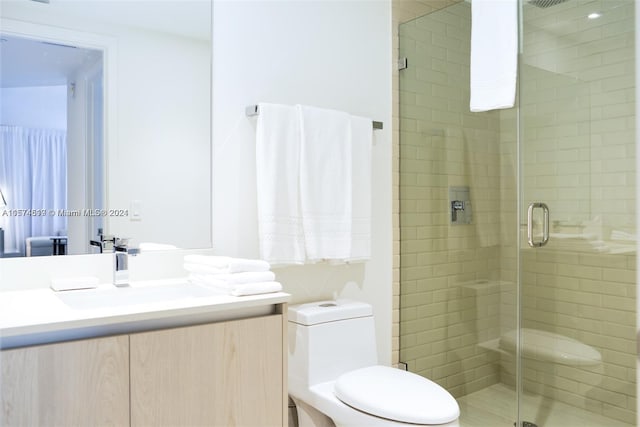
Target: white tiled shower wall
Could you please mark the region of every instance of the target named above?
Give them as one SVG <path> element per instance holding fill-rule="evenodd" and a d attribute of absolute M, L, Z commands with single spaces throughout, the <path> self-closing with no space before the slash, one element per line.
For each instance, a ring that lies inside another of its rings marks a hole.
<path fill-rule="evenodd" d="M 625 0 L 579 0 L 544 9 L 525 6 L 524 62 L 521 72 L 522 91 L 523 187 L 525 202 L 544 201 L 551 207 L 553 241 L 543 250 L 525 250 L 523 256 L 523 326 L 554 331 L 577 339 L 601 351 L 603 363 L 598 367 L 580 368 L 524 361 L 525 387 L 553 398 L 627 422 L 635 423 L 635 264 L 634 241 L 611 240 L 611 230 L 635 234 L 635 130 L 633 1 Z M 475 345 L 503 333 L 514 315 L 516 248 L 515 110 L 477 114 L 468 113 L 468 58 L 469 3 L 462 3 L 401 27 L 401 52 L 409 57 L 410 69 L 402 71 L 401 100 L 400 197 L 401 251 L 400 360 L 409 363 L 410 369 L 435 379 L 459 397 L 497 381 L 511 383 L 512 360 L 501 367 L 495 355 Z M 447 186 L 470 186 L 475 220 L 471 226 L 449 226 Z M 595 10 L 606 11 L 600 21 L 587 21 L 586 15 Z M 579 234 L 581 238 L 564 239 L 568 233 Z M 486 285 L 471 282 L 486 278 Z"/>
<path fill-rule="evenodd" d="M 499 146 L 500 132 L 499 112 L 470 113 L 468 107 L 470 5 L 464 2 L 400 26 L 400 53 L 408 57 L 409 68 L 403 71 L 400 87 L 400 215 L 401 233 L 400 360 L 409 364 L 409 369 L 440 383 L 457 397 L 487 387 L 499 380 L 498 354 L 478 347 L 478 343 L 489 338 L 489 331 L 497 326 L 494 305 L 490 310 L 484 303 L 500 277 L 500 218 L 493 213 L 500 212 L 501 197 L 499 189 L 501 171 Z M 450 225 L 449 187 L 470 187 L 473 225 Z"/>

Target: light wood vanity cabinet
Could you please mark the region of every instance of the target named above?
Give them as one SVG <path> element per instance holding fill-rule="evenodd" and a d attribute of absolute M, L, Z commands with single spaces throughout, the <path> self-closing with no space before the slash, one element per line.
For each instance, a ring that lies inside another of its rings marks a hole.
<path fill-rule="evenodd" d="M 283 328 L 281 315 L 270 316 L 130 335 L 131 364 L 131 426 L 141 426 L 284 426 L 283 359 Z"/>
<path fill-rule="evenodd" d="M 0 426 L 122 426 L 129 424 L 129 340 L 127 336 L 115 336 L 0 351 L 0 401 L 3 409 L 0 415 Z"/>
<path fill-rule="evenodd" d="M 107 426 L 280 426 L 286 426 L 286 363 L 284 322 L 282 313 L 265 316 L 146 332 L 7 350 L 1 352 L 1 401 L 0 426 Z"/>

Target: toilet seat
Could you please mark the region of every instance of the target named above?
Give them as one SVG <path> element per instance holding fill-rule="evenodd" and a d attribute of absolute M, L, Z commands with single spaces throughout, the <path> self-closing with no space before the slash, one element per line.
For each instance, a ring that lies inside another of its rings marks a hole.
<path fill-rule="evenodd" d="M 459 407 L 455 399 L 443 388 L 437 384 L 425 378 L 413 373 L 384 366 L 372 366 L 351 371 L 342 375 L 336 380 L 334 387 L 334 394 L 342 402 L 356 409 L 374 416 L 406 423 L 421 424 L 443 424 L 456 420 L 460 415 Z"/>

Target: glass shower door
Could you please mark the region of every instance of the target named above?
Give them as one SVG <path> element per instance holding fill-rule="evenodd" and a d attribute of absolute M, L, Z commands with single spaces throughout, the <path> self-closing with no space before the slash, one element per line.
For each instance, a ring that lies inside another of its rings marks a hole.
<path fill-rule="evenodd" d="M 399 25 L 400 56 L 408 58 L 408 67 L 400 72 L 400 183 L 400 360 L 409 370 L 437 382 L 453 394 L 461 405 L 461 427 L 513 426 L 580 427 L 632 426 L 636 424 L 636 306 L 635 29 L 633 0 L 521 0 L 521 49 L 517 108 L 479 113 L 469 113 L 470 3 L 462 0 Z"/>
<path fill-rule="evenodd" d="M 400 57 L 407 57 L 408 67 L 399 73 L 400 105 L 400 360 L 409 370 L 436 382 L 445 388 L 458 400 L 461 410 L 460 425 L 464 427 L 512 427 L 517 419 L 516 360 L 514 349 L 501 349 L 500 336 L 516 331 L 517 307 L 517 157 L 516 109 L 473 113 L 469 111 L 469 76 L 471 4 L 464 0 L 401 24 L 399 30 Z"/>
<path fill-rule="evenodd" d="M 634 0 L 522 0 L 522 12 L 519 108 L 520 250 L 520 349 L 519 416 L 521 425 L 553 426 L 630 426 L 636 423 L 636 362 L 635 329 L 636 314 L 635 143 Z"/>

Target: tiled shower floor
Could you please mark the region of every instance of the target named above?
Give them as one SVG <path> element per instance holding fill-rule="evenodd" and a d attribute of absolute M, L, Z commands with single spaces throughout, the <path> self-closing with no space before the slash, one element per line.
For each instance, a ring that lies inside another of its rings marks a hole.
<path fill-rule="evenodd" d="M 496 384 L 458 399 L 461 411 L 460 427 L 513 427 L 515 419 L 516 407 L 515 392 L 510 388 L 502 384 Z M 539 396 L 525 394 L 523 401 L 523 420 L 536 423 L 540 427 L 632 427 L 632 425 L 612 419 L 559 402 L 552 402 Z"/>

